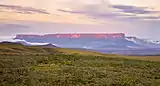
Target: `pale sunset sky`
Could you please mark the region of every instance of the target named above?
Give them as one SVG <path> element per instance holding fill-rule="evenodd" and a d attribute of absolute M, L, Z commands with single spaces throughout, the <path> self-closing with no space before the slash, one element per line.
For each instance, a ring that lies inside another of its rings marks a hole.
<path fill-rule="evenodd" d="M 57 33 L 112 33 L 124 33 L 129 36 L 135 36 L 141 38 L 147 38 L 151 39 L 160 40 L 160 0 L 0 0 L 0 39 L 4 39 L 5 37 L 14 36 L 17 34 L 21 33 L 30 34 L 36 34 Z"/>

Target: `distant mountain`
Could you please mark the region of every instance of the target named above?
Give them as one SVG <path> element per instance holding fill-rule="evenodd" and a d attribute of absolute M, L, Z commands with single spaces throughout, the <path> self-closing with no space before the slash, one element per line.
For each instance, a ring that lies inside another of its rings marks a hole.
<path fill-rule="evenodd" d="M 3 41 L 4 42 L 0 42 L 0 44 L 10 44 L 19 45 L 20 44 L 21 46 L 21 43 L 15 42 Z"/>
<path fill-rule="evenodd" d="M 16 43 L 20 44 L 18 43 L 28 46 L 41 45 L 46 45 L 50 43 L 43 43 L 33 42 L 29 42 L 23 39 L 22 40 L 20 39 L 9 39 L 11 40 L 5 40 L 0 42 L 3 43 Z"/>
<path fill-rule="evenodd" d="M 19 40 L 15 39 L 17 40 L 12 40 L 11 42 L 11 40 L 0 42 L 0 44 L 8 44 L 12 45 L 10 44 L 18 45 L 31 46 L 37 46 L 45 48 L 56 48 L 58 47 L 54 45 L 49 43 L 34 43 L 28 42 L 24 40 Z"/>
<path fill-rule="evenodd" d="M 159 42 L 156 41 L 156 44 L 155 42 L 143 39 L 140 39 L 136 37 L 128 37 L 124 35 L 126 34 L 120 33 L 113 33 L 109 34 L 56 34 L 38 35 L 27 35 L 23 34 L 19 35 L 16 36 L 15 40 L 25 40 L 21 43 L 25 44 L 23 42 L 32 44 L 34 43 L 38 43 L 42 44 L 46 43 L 50 44 L 46 47 L 55 47 L 51 45 L 51 44 L 55 45 L 59 47 L 68 48 L 86 49 L 93 50 L 95 50 L 106 53 L 131 54 L 141 53 L 140 51 L 146 51 L 142 54 L 148 54 L 148 52 L 152 52 L 150 50 L 154 51 L 152 53 L 156 52 L 157 55 L 158 53 L 157 49 L 160 49 L 160 45 Z M 134 52 L 137 51 L 139 52 Z M 159 53 L 160 55 L 160 52 Z"/>

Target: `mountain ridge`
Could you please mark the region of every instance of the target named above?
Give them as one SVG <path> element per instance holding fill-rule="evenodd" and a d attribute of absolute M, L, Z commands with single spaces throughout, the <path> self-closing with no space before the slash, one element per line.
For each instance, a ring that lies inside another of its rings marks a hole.
<path fill-rule="evenodd" d="M 145 40 L 146 39 L 140 39 L 136 37 L 133 37 L 127 36 L 123 33 L 113 33 L 107 34 L 108 33 L 104 34 L 47 34 L 43 35 L 29 34 L 31 35 L 24 34 L 18 35 L 13 39 L 16 40 L 24 40 L 19 42 L 26 45 L 45 45 L 50 44 L 54 45 L 58 47 L 65 48 L 81 49 L 94 50 L 99 51 L 105 53 L 122 54 L 128 54 L 129 51 L 129 54 L 136 54 L 137 52 L 138 56 L 142 52 L 147 55 L 147 54 L 151 52 L 151 54 L 160 54 L 159 52 L 160 51 L 156 49 L 160 49 L 160 44 L 159 44 Z M 50 47 L 49 45 L 48 47 Z"/>

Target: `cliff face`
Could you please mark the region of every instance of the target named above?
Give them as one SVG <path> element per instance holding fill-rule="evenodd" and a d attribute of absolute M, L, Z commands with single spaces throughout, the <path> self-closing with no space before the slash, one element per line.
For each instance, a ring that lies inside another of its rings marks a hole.
<path fill-rule="evenodd" d="M 125 34 L 123 33 L 115 33 L 113 34 L 54 34 L 40 35 L 28 35 L 20 34 L 22 35 L 17 35 L 15 39 L 19 39 L 32 38 L 125 38 Z"/>

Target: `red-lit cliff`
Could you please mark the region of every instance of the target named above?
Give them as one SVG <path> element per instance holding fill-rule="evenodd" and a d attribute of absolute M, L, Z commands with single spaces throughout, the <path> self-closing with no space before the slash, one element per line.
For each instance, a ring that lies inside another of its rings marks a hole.
<path fill-rule="evenodd" d="M 31 38 L 43 38 L 41 37 L 45 38 L 49 38 L 47 37 L 51 38 L 49 37 L 58 38 L 125 38 L 125 34 L 123 33 L 114 33 L 106 34 L 108 33 L 104 34 L 53 34 L 39 35 L 32 35 L 20 34 L 16 36 L 16 39 Z"/>

